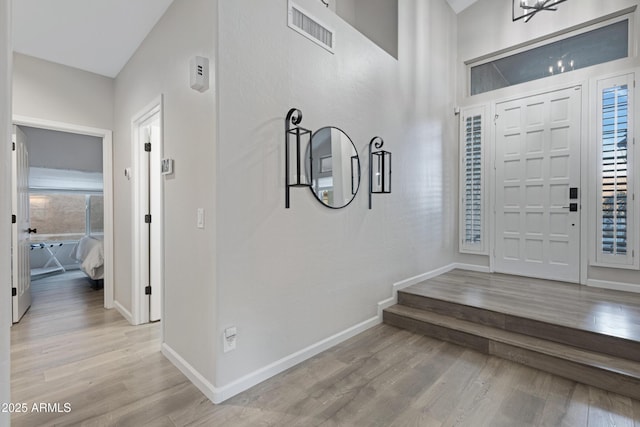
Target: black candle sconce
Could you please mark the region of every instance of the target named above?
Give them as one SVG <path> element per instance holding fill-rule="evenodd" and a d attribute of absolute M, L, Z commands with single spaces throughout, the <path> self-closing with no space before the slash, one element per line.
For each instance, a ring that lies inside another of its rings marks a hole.
<path fill-rule="evenodd" d="M 332 209 L 340 209 L 345 207 L 353 201 L 360 185 L 360 161 L 355 145 L 349 136 L 339 128 L 332 126 L 325 126 L 313 132 L 300 126 L 302 119 L 302 111 L 292 107 L 287 114 L 285 122 L 285 208 L 290 208 L 290 188 L 295 187 L 307 187 L 321 204 Z M 351 172 L 349 177 L 349 168 Z"/>
<path fill-rule="evenodd" d="M 305 165 L 303 161 L 304 154 L 311 141 L 312 131 L 299 126 L 302 120 L 302 112 L 295 108 L 291 108 L 288 113 L 285 120 L 285 207 L 290 208 L 290 187 L 310 187 L 307 174 L 304 169 Z M 291 152 L 293 150 L 293 157 Z"/>
<path fill-rule="evenodd" d="M 387 194 L 391 193 L 391 163 L 392 155 L 389 151 L 381 150 L 384 144 L 383 139 L 376 136 L 370 141 L 369 148 L 369 209 L 372 209 L 372 194 Z"/>

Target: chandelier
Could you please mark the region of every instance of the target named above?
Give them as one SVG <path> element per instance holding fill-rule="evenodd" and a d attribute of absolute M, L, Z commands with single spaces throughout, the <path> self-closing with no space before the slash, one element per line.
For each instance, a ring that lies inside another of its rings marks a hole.
<path fill-rule="evenodd" d="M 524 22 L 528 22 L 536 14 L 541 11 L 555 11 L 557 10 L 556 6 L 567 0 L 512 0 L 512 21 L 514 22 L 524 18 Z"/>

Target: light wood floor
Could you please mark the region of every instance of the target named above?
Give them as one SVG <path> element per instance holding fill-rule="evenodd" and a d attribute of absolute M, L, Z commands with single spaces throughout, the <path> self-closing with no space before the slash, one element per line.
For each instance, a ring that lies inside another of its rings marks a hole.
<path fill-rule="evenodd" d="M 380 325 L 217 406 L 212 404 L 175 368 L 159 352 L 159 324 L 131 327 L 117 312 L 102 310 L 102 293 L 91 290 L 83 278 L 63 281 L 53 279 L 34 283 L 34 305 L 22 321 L 12 329 L 12 401 L 29 403 L 70 403 L 72 412 L 14 414 L 13 426 L 35 427 L 56 425 L 119 426 L 439 426 L 619 426 L 640 427 L 640 402 L 567 380 L 513 363 L 388 326 Z"/>
<path fill-rule="evenodd" d="M 549 280 L 535 279 L 503 274 L 473 272 L 461 270 L 454 270 L 447 273 L 412 286 L 402 291 L 412 294 L 426 296 L 493 311 L 546 322 L 552 320 L 553 324 L 640 342 L 640 294 L 608 290 Z"/>

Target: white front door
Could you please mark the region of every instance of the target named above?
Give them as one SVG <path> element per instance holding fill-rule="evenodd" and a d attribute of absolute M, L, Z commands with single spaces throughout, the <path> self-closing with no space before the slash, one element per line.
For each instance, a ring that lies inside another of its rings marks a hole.
<path fill-rule="evenodd" d="M 496 187 L 495 224 L 496 240 L 494 259 L 494 269 L 498 272 L 579 283 L 580 259 L 580 190 L 581 87 L 574 87 L 566 89 L 496 104 Z"/>
<path fill-rule="evenodd" d="M 26 137 L 20 128 L 13 126 L 12 140 L 14 147 L 12 154 L 12 200 L 13 212 L 16 220 L 12 228 L 12 286 L 13 322 L 17 324 L 31 304 L 30 246 L 29 191 L 28 179 L 29 169 L 28 154 L 25 141 Z"/>

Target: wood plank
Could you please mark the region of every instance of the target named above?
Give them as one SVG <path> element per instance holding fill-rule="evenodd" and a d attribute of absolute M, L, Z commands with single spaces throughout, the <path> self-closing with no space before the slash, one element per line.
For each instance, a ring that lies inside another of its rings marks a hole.
<path fill-rule="evenodd" d="M 402 290 L 397 295 L 400 304 L 448 315 L 458 318 L 554 341 L 630 359 L 640 362 L 640 295 L 631 293 L 590 288 L 566 283 L 498 274 L 491 274 L 453 270 L 453 271 Z"/>
<path fill-rule="evenodd" d="M 65 305 L 86 304 L 82 310 L 92 321 L 78 328 L 65 320 L 48 301 L 46 311 L 38 310 L 37 301 L 45 302 L 36 282 L 34 292 L 37 299 L 25 320 L 12 328 L 14 360 L 20 372 L 12 372 L 12 398 L 19 402 L 70 402 L 73 410 L 68 414 L 44 413 L 13 414 L 13 427 L 68 425 L 96 426 L 115 425 L 158 426 L 254 426 L 258 425 L 327 426 L 376 425 L 438 427 L 459 421 L 458 425 L 525 425 L 532 420 L 539 425 L 585 426 L 590 413 L 616 420 L 640 419 L 640 402 L 618 396 L 603 408 L 593 408 L 589 405 L 602 405 L 602 396 L 589 400 L 593 388 L 455 345 L 387 325 L 379 325 L 240 394 L 219 405 L 214 405 L 160 353 L 160 324 L 131 327 L 116 313 L 103 310 L 99 296 L 86 291 L 87 300 L 58 298 L 59 310 L 66 311 Z M 113 360 L 101 360 L 94 348 L 102 340 L 104 352 L 119 350 L 129 353 L 127 358 L 112 352 Z M 87 361 L 100 360 L 100 369 L 66 369 L 82 360 L 84 350 Z M 64 280 L 55 285 L 50 284 L 45 291 L 52 296 L 57 285 L 65 295 Z M 43 375 L 52 368 L 65 375 Z"/>

